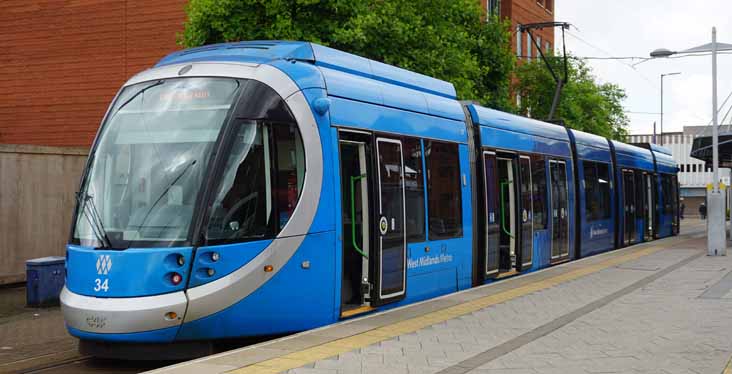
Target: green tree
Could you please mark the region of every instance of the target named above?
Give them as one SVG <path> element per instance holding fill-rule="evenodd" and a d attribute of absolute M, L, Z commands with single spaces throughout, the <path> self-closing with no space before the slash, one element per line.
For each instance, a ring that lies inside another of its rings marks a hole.
<path fill-rule="evenodd" d="M 622 102 L 626 97 L 625 91 L 616 84 L 597 82 L 590 69 L 584 61 L 576 58 L 570 57 L 568 61 L 568 83 L 564 86 L 556 113 L 555 118 L 563 120 L 566 125 L 575 129 L 622 141 L 626 140 L 628 134 L 627 129 L 629 121 L 622 107 Z M 529 114 L 535 118 L 542 119 L 547 118 L 550 111 L 556 85 L 551 74 L 542 60 L 535 60 L 522 64 L 517 69 L 515 91 L 521 95 L 521 102 L 518 109 L 521 114 Z M 562 58 L 549 57 L 552 66 L 559 75 L 562 71 Z"/>
<path fill-rule="evenodd" d="M 455 85 L 459 98 L 476 100 L 488 106 L 501 109 L 511 109 L 510 91 L 510 77 L 513 71 L 515 59 L 510 49 L 509 23 L 495 19 L 490 22 L 484 22 L 484 13 L 477 0 L 206 0 L 191 0 L 187 8 L 188 20 L 181 41 L 183 45 L 189 47 L 218 42 L 271 39 L 311 41 L 451 82 Z"/>

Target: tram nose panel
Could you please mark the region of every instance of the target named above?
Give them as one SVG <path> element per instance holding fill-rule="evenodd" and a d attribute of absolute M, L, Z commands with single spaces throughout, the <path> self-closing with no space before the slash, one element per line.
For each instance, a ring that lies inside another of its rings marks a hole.
<path fill-rule="evenodd" d="M 66 286 L 73 294 L 104 298 L 115 298 L 138 297 L 165 294 L 184 290 L 189 277 L 190 264 L 193 252 L 191 247 L 165 248 L 132 248 L 125 250 L 99 250 L 87 247 L 67 245 L 67 275 Z"/>

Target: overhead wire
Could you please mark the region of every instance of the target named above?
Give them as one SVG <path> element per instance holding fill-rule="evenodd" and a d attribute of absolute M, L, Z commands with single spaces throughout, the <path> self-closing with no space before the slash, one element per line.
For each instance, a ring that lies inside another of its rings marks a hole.
<path fill-rule="evenodd" d="M 612 54 L 575 34 L 567 31 L 567 34 L 585 45 L 608 56 L 606 57 L 602 57 L 588 56 L 587 60 L 615 60 L 626 66 L 631 68 L 635 72 L 647 83 L 657 91 L 660 91 L 660 87 L 655 84 L 652 80 L 647 77 L 634 67 L 653 58 L 634 56 L 612 56 Z M 679 55 L 673 55 L 666 58 L 670 59 L 677 59 L 689 57 L 700 57 L 711 56 L 712 52 L 701 52 L 699 53 L 691 53 Z M 732 54 L 732 51 L 718 51 L 717 55 L 728 55 Z M 626 63 L 622 60 L 640 60 L 642 61 L 632 64 Z M 696 113 L 691 113 L 696 117 L 700 119 L 705 118 Z M 576 30 L 579 31 L 577 27 L 573 25 Z M 724 103 L 720 109 L 724 107 Z M 732 121 L 730 125 L 732 128 Z"/>

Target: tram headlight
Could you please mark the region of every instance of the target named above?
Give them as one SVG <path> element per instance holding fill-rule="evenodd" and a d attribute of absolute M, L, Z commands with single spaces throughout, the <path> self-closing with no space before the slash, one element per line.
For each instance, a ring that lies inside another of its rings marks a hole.
<path fill-rule="evenodd" d="M 215 270 L 212 268 L 208 268 L 206 271 L 207 275 L 210 277 L 214 275 L 215 274 Z"/>
<path fill-rule="evenodd" d="M 183 266 L 185 263 L 185 257 L 181 255 L 179 255 L 177 259 L 177 262 L 179 266 Z"/>
<path fill-rule="evenodd" d="M 172 281 L 173 285 L 177 285 L 181 283 L 182 279 L 182 277 L 181 275 L 177 273 L 173 273 L 171 277 L 171 283 Z"/>
<path fill-rule="evenodd" d="M 211 260 L 214 262 L 218 261 L 220 258 L 220 256 L 218 252 L 212 252 L 211 255 Z"/>

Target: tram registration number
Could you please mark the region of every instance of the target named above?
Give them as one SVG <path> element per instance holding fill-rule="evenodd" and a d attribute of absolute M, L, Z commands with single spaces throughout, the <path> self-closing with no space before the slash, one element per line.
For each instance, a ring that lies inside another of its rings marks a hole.
<path fill-rule="evenodd" d="M 109 283 L 107 278 L 103 279 L 103 280 L 98 278 L 94 280 L 95 284 L 93 291 L 97 292 L 102 291 L 107 292 L 109 288 Z"/>

